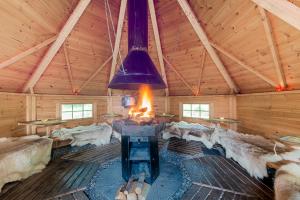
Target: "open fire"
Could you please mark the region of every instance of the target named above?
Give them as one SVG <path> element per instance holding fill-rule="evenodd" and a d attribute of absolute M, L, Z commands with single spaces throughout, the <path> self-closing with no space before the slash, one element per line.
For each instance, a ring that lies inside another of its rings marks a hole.
<path fill-rule="evenodd" d="M 155 116 L 154 110 L 153 107 L 153 96 L 151 88 L 149 85 L 142 85 L 139 90 L 139 97 L 136 106 L 130 108 L 128 115 L 129 115 L 130 119 L 134 120 L 135 121 L 148 121 L 152 120 Z"/>

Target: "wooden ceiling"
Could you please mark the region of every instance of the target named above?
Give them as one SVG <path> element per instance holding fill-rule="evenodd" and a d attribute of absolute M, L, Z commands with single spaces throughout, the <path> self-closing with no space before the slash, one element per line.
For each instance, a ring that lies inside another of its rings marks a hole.
<path fill-rule="evenodd" d="M 237 59 L 249 68 L 253 69 L 255 73 L 251 72 L 241 65 L 218 50 L 216 52 L 234 82 L 242 93 L 275 91 L 275 86 L 280 86 L 280 81 L 264 25 L 266 19 L 262 17 L 261 8 L 251 0 L 188 0 L 189 4 L 211 43 L 215 44 Z M 107 95 L 107 86 L 110 74 L 112 49 L 109 40 L 105 7 L 105 0 L 91 0 L 91 2 L 71 32 L 34 87 L 34 93 L 49 94 L 71 94 L 80 88 L 80 95 Z M 21 92 L 43 58 L 51 44 L 43 47 L 14 63 L 2 68 L 1 64 L 13 57 L 51 38 L 55 40 L 60 31 L 79 2 L 78 0 L 32 0 L 28 1 L 12 0 L 0 0 L 0 92 Z M 193 91 L 197 92 L 200 86 L 198 95 L 221 94 L 230 94 L 232 91 L 206 50 L 185 14 L 181 8 L 177 0 L 155 0 L 154 2 L 163 55 L 166 59 L 165 68 L 170 95 L 194 95 Z M 270 24 L 275 48 L 278 53 L 278 57 L 287 85 L 287 90 L 295 90 L 300 89 L 300 31 L 271 13 L 265 11 Z M 149 15 L 149 52 L 159 71 L 161 71 L 151 21 Z M 108 0 L 114 27 L 116 31 L 120 6 L 120 0 Z M 127 18 L 125 14 L 120 46 L 121 58 L 125 57 L 127 53 Z M 83 87 L 84 83 L 109 59 L 106 65 Z M 114 46 L 115 36 L 111 30 L 112 46 Z M 300 1 L 291 1 L 289 1 L 300 8 Z M 273 85 L 257 75 L 257 73 L 274 83 Z M 121 62 L 120 56 L 117 60 L 117 67 Z M 114 90 L 113 94 L 118 94 L 123 92 Z M 72 82 L 68 72 L 71 68 Z M 157 93 L 163 94 L 164 90 Z"/>

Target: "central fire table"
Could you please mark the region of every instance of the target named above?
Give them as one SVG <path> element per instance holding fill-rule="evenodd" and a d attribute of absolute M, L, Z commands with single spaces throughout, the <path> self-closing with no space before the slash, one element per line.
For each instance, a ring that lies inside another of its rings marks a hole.
<path fill-rule="evenodd" d="M 117 128 L 121 133 L 121 138 L 122 172 L 122 176 L 127 182 L 131 176 L 135 176 L 141 173 L 145 173 L 146 177 L 145 181 L 150 184 L 154 182 L 159 175 L 159 161 L 158 144 L 158 140 L 159 134 L 163 128 L 164 124 L 160 123 L 161 124 L 140 125 L 136 124 L 131 121 L 122 121 L 122 123 L 113 123 L 119 128 Z"/>

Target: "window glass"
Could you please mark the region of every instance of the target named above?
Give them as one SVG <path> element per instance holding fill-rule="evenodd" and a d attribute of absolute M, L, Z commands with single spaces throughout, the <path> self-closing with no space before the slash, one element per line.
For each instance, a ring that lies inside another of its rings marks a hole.
<path fill-rule="evenodd" d="M 93 116 L 93 105 L 91 104 L 62 104 L 61 107 L 61 119 L 64 120 L 79 119 L 88 118 L 92 118 Z"/>
<path fill-rule="evenodd" d="M 87 111 L 92 111 L 93 107 L 92 104 L 84 104 L 84 110 Z"/>
<path fill-rule="evenodd" d="M 183 104 L 183 117 L 198 118 L 209 119 L 209 106 L 210 108 L 209 104 Z"/>

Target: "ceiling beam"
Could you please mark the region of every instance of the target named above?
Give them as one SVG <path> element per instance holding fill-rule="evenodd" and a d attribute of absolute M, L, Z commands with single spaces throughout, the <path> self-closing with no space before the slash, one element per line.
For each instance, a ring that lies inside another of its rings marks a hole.
<path fill-rule="evenodd" d="M 87 84 L 96 77 L 96 76 L 108 63 L 112 58 L 112 56 L 110 56 L 96 71 L 91 74 L 91 75 L 82 85 L 77 91 L 78 94 L 84 87 L 86 87 Z"/>
<path fill-rule="evenodd" d="M 42 48 L 50 44 L 56 40 L 57 38 L 57 36 L 54 36 L 50 38 L 37 45 L 30 48 L 25 51 L 22 52 L 7 60 L 0 63 L 0 69 L 7 67 L 12 64 L 17 62 L 23 58 L 36 52 Z"/>
<path fill-rule="evenodd" d="M 198 21 L 190 6 L 186 0 L 177 0 L 177 1 L 185 14 L 190 22 L 192 26 L 198 37 L 207 51 L 213 61 L 222 75 L 228 85 L 233 92 L 238 93 L 239 91 L 238 87 L 236 85 L 230 76 L 227 70 L 220 59 L 215 50 L 211 45 L 207 36 L 205 32 Z"/>
<path fill-rule="evenodd" d="M 115 73 L 117 62 L 118 55 L 120 50 L 120 44 L 122 33 L 123 26 L 124 22 L 125 15 L 127 4 L 127 0 L 121 0 L 121 5 L 120 5 L 118 21 L 117 28 L 116 36 L 115 41 L 112 57 L 112 61 L 110 73 L 109 82 L 112 80 Z M 108 89 L 109 96 L 113 95 L 112 94 L 112 90 L 110 89 Z"/>
<path fill-rule="evenodd" d="M 262 18 L 262 20 L 266 35 L 269 47 L 270 47 L 271 52 L 275 67 L 276 72 L 279 82 L 279 83 L 282 88 L 286 88 L 287 86 L 286 79 L 284 73 L 283 68 L 280 61 L 278 50 L 275 43 L 275 39 L 272 32 L 273 32 L 272 29 L 270 22 L 265 10 L 261 7 L 259 5 L 259 11 Z"/>
<path fill-rule="evenodd" d="M 296 5 L 286 0 L 251 0 L 255 3 L 266 10 L 278 17 L 292 26 L 299 30 L 300 30 L 300 8 L 296 6 Z"/>
<path fill-rule="evenodd" d="M 166 85 L 167 86 L 165 90 L 166 96 L 169 96 L 169 91 L 168 86 L 167 79 L 165 71 L 165 67 L 164 63 L 162 50 L 160 38 L 157 21 L 157 17 L 156 15 L 155 8 L 153 0 L 148 0 L 148 2 L 150 14 L 152 24 L 154 35 L 157 51 L 159 61 L 160 65 L 161 73 L 163 79 Z"/>
<path fill-rule="evenodd" d="M 236 57 L 216 44 L 212 42 L 211 41 L 211 45 L 217 50 L 222 53 L 233 61 L 237 63 L 242 67 L 252 73 L 256 76 L 263 80 L 269 84 L 275 87 L 278 85 L 272 80 L 262 74 L 256 70 L 252 67 L 248 65 Z"/>
<path fill-rule="evenodd" d="M 175 72 L 175 73 L 181 81 L 185 84 L 188 89 L 190 89 L 193 95 L 196 95 L 196 93 L 189 83 L 185 80 L 185 79 L 177 70 L 167 59 L 166 57 L 163 57 L 164 60 L 171 69 L 171 70 Z"/>
<path fill-rule="evenodd" d="M 200 70 L 198 84 L 196 95 L 199 96 L 200 92 L 201 83 L 202 79 L 203 72 L 205 64 L 206 56 L 206 51 L 207 50 L 203 49 L 202 58 L 201 56 Z"/>
<path fill-rule="evenodd" d="M 72 71 L 70 63 L 69 56 L 67 48 L 66 43 L 63 44 L 64 54 L 65 58 L 67 67 L 68 77 L 72 90 L 73 95 L 75 93 L 76 93 L 74 86 L 73 79 Z"/>
<path fill-rule="evenodd" d="M 27 92 L 29 89 L 34 87 L 56 54 L 70 33 L 89 4 L 91 0 L 80 0 L 76 7 L 70 16 L 58 35 L 57 39 L 55 41 L 50 47 L 32 75 L 31 76 L 23 88 L 23 92 Z"/>

